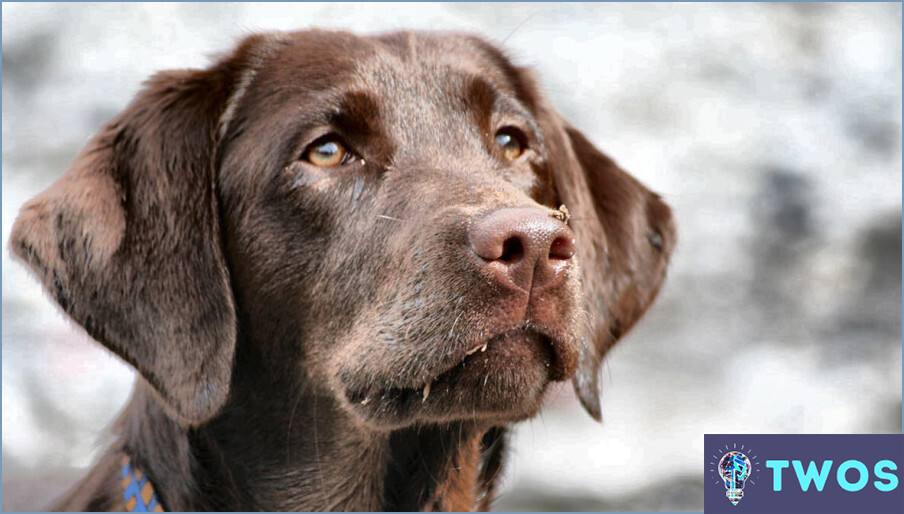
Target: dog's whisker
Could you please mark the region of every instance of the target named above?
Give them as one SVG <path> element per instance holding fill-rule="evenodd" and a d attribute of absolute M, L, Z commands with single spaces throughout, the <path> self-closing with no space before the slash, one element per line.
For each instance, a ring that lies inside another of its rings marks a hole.
<path fill-rule="evenodd" d="M 529 15 L 516 26 L 501 42 L 503 45 L 513 36 L 528 22 L 541 11 L 535 11 Z"/>
<path fill-rule="evenodd" d="M 459 314 L 455 319 L 449 332 L 449 337 L 452 338 L 456 326 L 462 315 L 463 314 Z"/>
<path fill-rule="evenodd" d="M 298 391 L 296 394 L 296 398 L 294 402 L 291 410 L 287 428 L 286 439 L 286 460 L 287 464 L 291 461 L 291 451 L 292 427 L 296 411 L 298 407 L 303 396 L 302 392 Z"/>
<path fill-rule="evenodd" d="M 317 396 L 315 395 L 313 399 L 312 406 L 313 430 L 315 454 L 315 464 L 317 467 L 317 473 L 320 485 L 320 492 L 324 499 L 328 498 L 326 487 L 324 479 L 323 466 L 320 450 L 319 436 L 317 414 L 318 416 L 318 405 Z"/>

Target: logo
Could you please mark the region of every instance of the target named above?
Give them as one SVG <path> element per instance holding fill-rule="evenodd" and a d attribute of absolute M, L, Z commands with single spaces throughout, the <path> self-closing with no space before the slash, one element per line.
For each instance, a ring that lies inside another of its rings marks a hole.
<path fill-rule="evenodd" d="M 719 463 L 709 462 L 716 467 L 709 470 L 717 473 L 726 489 L 726 497 L 732 504 L 737 505 L 744 496 L 744 490 L 746 483 L 753 473 L 753 466 L 750 459 L 743 451 L 731 450 L 725 445 L 725 450 L 729 450 L 717 462 Z M 744 445 L 742 444 L 739 449 L 744 451 Z M 736 442 L 732 447 L 737 448 Z"/>
<path fill-rule="evenodd" d="M 709 471 L 718 481 L 717 483 L 724 486 L 726 499 L 736 506 L 744 496 L 744 490 L 748 480 L 752 485 L 756 483 L 752 478 L 755 473 L 760 472 L 757 466 L 757 456 L 743 444 L 733 443 L 724 445 L 711 454 L 709 465 Z"/>
<path fill-rule="evenodd" d="M 704 509 L 707 514 L 728 513 L 732 514 L 759 513 L 837 514 L 856 512 L 863 514 L 904 514 L 904 435 L 707 435 L 704 439 L 708 475 L 704 485 Z"/>

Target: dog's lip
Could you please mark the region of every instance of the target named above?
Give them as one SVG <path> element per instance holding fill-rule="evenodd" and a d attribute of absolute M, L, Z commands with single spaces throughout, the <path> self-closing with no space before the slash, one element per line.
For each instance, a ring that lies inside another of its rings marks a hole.
<path fill-rule="evenodd" d="M 436 380 L 459 367 L 475 354 L 485 352 L 490 346 L 512 339 L 535 337 L 539 337 L 543 343 L 551 349 L 552 362 L 550 362 L 550 379 L 555 380 L 562 380 L 566 374 L 565 364 L 567 360 L 563 354 L 566 347 L 563 341 L 559 340 L 545 330 L 537 327 L 520 325 L 506 328 L 497 331 L 475 343 L 462 345 L 456 352 L 458 354 L 451 364 L 430 373 L 432 379 L 428 379 L 416 385 L 411 383 L 410 387 L 421 387 Z"/>
<path fill-rule="evenodd" d="M 568 378 L 573 366 L 569 366 L 568 347 L 565 342 L 552 335 L 547 331 L 537 327 L 521 325 L 502 329 L 474 344 L 465 344 L 456 350 L 457 356 L 450 364 L 434 370 L 423 380 L 411 380 L 397 383 L 387 387 L 373 387 L 366 390 L 347 391 L 347 397 L 351 402 L 366 405 L 374 398 L 384 397 L 388 392 L 409 392 L 420 391 L 425 401 L 430 396 L 431 384 L 436 383 L 455 373 L 475 354 L 482 353 L 495 344 L 518 339 L 539 338 L 540 343 L 548 347 L 550 351 L 551 360 L 548 364 L 550 381 L 560 381 Z"/>

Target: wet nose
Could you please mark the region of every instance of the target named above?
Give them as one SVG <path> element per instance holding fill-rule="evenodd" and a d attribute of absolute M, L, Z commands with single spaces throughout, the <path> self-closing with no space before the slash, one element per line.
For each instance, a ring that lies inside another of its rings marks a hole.
<path fill-rule="evenodd" d="M 574 234 L 564 222 L 552 215 L 553 210 L 531 207 L 519 208 L 504 208 L 493 211 L 472 221 L 468 229 L 468 238 L 473 252 L 478 256 L 482 266 L 492 274 L 497 281 L 504 284 L 510 284 L 527 291 L 557 285 L 564 277 L 564 271 L 571 265 L 575 251 Z"/>

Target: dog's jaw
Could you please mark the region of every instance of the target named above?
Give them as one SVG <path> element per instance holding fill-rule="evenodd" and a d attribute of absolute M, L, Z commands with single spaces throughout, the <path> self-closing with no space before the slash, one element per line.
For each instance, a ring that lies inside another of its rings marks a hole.
<path fill-rule="evenodd" d="M 502 423 L 522 420 L 533 416 L 540 408 L 545 391 L 551 382 L 569 379 L 573 370 L 573 352 L 571 344 L 551 339 L 538 331 L 520 328 L 507 331 L 483 341 L 461 354 L 458 361 L 449 366 L 438 368 L 423 383 L 410 381 L 417 378 L 401 377 L 397 385 L 385 387 L 363 385 L 354 375 L 346 374 L 350 381 L 334 380 L 342 394 L 343 405 L 366 424 L 376 430 L 391 430 L 422 423 L 446 423 L 458 421 L 477 421 Z"/>

